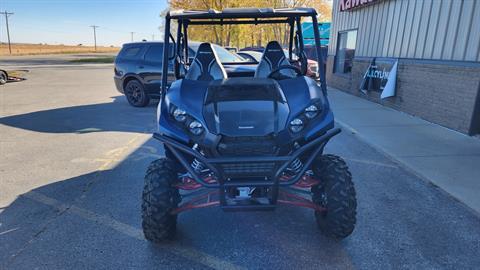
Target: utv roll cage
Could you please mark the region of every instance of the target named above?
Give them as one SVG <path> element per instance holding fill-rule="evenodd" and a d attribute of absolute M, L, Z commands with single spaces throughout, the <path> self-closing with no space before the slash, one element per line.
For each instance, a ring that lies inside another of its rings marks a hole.
<path fill-rule="evenodd" d="M 311 8 L 280 8 L 276 9 L 268 8 L 227 8 L 219 11 L 213 9 L 207 10 L 173 10 L 167 13 L 165 19 L 165 34 L 162 72 L 161 93 L 166 93 L 167 89 L 168 66 L 169 60 L 174 60 L 175 77 L 180 79 L 180 65 L 189 65 L 188 46 L 188 25 L 221 25 L 254 24 L 252 25 L 286 23 L 290 25 L 288 50 L 289 60 L 292 60 L 294 45 L 298 56 L 305 56 L 301 24 L 301 18 L 311 18 L 313 25 L 314 35 L 319 73 L 320 87 L 325 94 L 326 92 L 325 67 L 319 63 L 324 63 L 323 55 L 320 48 L 320 35 L 318 27 L 317 13 L 315 9 Z M 172 19 L 177 21 L 177 29 L 176 38 L 173 37 L 170 30 Z M 174 49 L 174 56 L 170 55 L 170 43 L 173 43 Z"/>

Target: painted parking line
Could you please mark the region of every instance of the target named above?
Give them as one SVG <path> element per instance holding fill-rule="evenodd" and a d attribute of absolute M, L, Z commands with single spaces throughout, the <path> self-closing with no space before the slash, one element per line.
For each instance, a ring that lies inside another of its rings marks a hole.
<path fill-rule="evenodd" d="M 123 161 L 122 156 L 127 153 L 130 148 L 132 148 L 137 141 L 141 136 L 141 134 L 138 134 L 135 136 L 127 142 L 124 146 L 117 148 L 111 150 L 107 152 L 104 158 L 100 160 L 104 162 L 99 166 L 97 170 L 99 171 L 103 171 L 109 169 L 111 169 L 116 163 L 121 161 L 122 159 Z M 95 159 L 98 160 L 100 159 Z"/>
<path fill-rule="evenodd" d="M 90 127 L 92 128 L 87 128 L 76 130 L 75 132 L 80 134 L 89 133 L 96 132 L 100 132 L 104 130 L 97 128 Z"/>
<path fill-rule="evenodd" d="M 399 168 L 398 166 L 390 164 L 379 162 L 369 160 L 357 159 L 347 158 L 343 158 L 344 160 L 352 162 L 360 163 L 370 165 L 378 166 L 383 167 L 392 168 L 396 169 Z"/>
<path fill-rule="evenodd" d="M 3 235 L 13 232 L 19 229 L 18 227 L 16 228 L 11 229 L 1 232 L 0 231 L 0 236 Z M 0 224 L 1 226 L 1 222 Z"/>
<path fill-rule="evenodd" d="M 101 215 L 91 211 L 72 205 L 68 205 L 37 192 L 32 191 L 21 196 L 23 196 L 35 201 L 51 207 L 60 211 L 64 211 L 82 218 L 110 228 L 129 237 L 142 241 L 146 241 L 141 230 L 128 224 L 123 223 L 105 215 Z M 194 249 L 176 244 L 172 244 L 164 247 L 158 246 L 158 248 L 166 249 L 166 251 L 189 260 L 206 266 L 215 269 L 224 269 L 229 270 L 246 269 L 219 258 Z"/>

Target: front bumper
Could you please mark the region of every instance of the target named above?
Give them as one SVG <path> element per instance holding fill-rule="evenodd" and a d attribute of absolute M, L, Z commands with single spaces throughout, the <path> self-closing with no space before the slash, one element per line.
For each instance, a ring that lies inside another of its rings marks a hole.
<path fill-rule="evenodd" d="M 164 144 L 173 154 L 188 172 L 193 183 L 194 188 L 186 188 L 183 182 L 184 188 L 177 186 L 178 188 L 187 190 L 202 187 L 217 189 L 216 191 L 211 191 L 196 198 L 174 210 L 173 213 L 178 213 L 189 209 L 205 207 L 219 204 L 224 211 L 255 210 L 273 210 L 278 203 L 284 203 L 311 208 L 317 211 L 323 211 L 316 204 L 297 196 L 300 201 L 293 202 L 278 197 L 287 193 L 279 191 L 280 187 L 293 186 L 302 186 L 307 170 L 318 155 L 322 153 L 327 142 L 341 131 L 338 127 L 329 130 L 320 136 L 302 146 L 289 155 L 281 156 L 232 157 L 223 157 L 207 158 L 191 148 L 182 144 L 167 136 L 156 133 L 152 136 Z M 229 172 L 224 169 L 233 164 L 238 167 L 247 164 L 264 164 L 266 163 L 274 163 L 274 169 L 267 173 L 262 177 L 248 178 L 239 180 L 238 178 L 233 179 L 229 177 Z M 239 201 L 233 200 L 228 196 L 228 190 L 247 187 L 250 188 L 266 188 L 270 191 L 265 197 L 253 199 L 251 198 Z M 195 171 L 185 157 L 186 154 L 195 158 L 213 172 L 213 178 L 210 176 L 204 178 Z M 294 175 L 286 179 L 283 173 L 293 161 L 301 156 L 304 160 L 302 169 Z M 213 193 L 218 194 L 218 201 L 210 201 L 210 198 Z M 200 204 L 195 204 L 201 198 L 208 198 L 206 203 Z M 192 182 L 185 185 L 192 187 Z M 309 187 L 315 184 L 312 184 L 304 187 Z M 287 196 L 296 196 L 291 194 Z"/>
<path fill-rule="evenodd" d="M 302 146 L 289 155 L 281 156 L 266 156 L 244 157 L 223 157 L 207 158 L 189 147 L 182 144 L 167 136 L 156 133 L 152 136 L 163 143 L 174 155 L 191 175 L 194 180 L 203 186 L 209 188 L 239 187 L 246 186 L 252 187 L 269 186 L 285 186 L 295 184 L 303 175 L 310 166 L 316 156 L 322 152 L 329 139 L 341 132 L 340 128 L 335 128 L 329 130 L 322 135 Z M 225 172 L 225 168 L 229 168 L 228 164 L 237 164 L 235 165 L 250 164 L 264 164 L 273 162 L 275 170 L 267 174 L 265 174 L 262 181 L 256 180 L 252 181 L 246 180 L 233 180 L 228 177 L 229 173 Z M 193 157 L 205 165 L 205 167 L 212 171 L 216 179 L 216 183 L 207 182 L 192 168 L 185 155 Z M 307 156 L 303 166 L 302 170 L 289 180 L 280 182 L 281 175 L 294 160 L 305 155 Z"/>

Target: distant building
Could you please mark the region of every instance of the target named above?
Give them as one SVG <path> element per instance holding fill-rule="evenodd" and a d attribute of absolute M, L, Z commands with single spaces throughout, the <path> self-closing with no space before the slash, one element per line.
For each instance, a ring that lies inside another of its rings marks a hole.
<path fill-rule="evenodd" d="M 333 0 L 333 19 L 331 29 L 327 68 L 327 80 L 330 86 L 351 93 L 439 124 L 471 135 L 480 133 L 480 1 L 476 0 Z M 397 66 L 395 96 L 381 99 L 387 78 L 396 62 Z"/>

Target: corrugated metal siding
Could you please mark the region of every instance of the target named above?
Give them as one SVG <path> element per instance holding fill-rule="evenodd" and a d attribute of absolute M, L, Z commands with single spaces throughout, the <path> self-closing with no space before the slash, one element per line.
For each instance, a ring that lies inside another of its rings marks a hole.
<path fill-rule="evenodd" d="M 355 55 L 365 57 L 386 57 L 470 61 L 480 61 L 480 0 L 384 0 L 372 5 L 345 12 L 339 12 L 339 0 L 333 0 L 333 20 L 329 51 L 329 55 L 335 55 L 337 43 L 337 35 L 339 31 L 358 29 L 357 36 L 357 46 Z"/>

